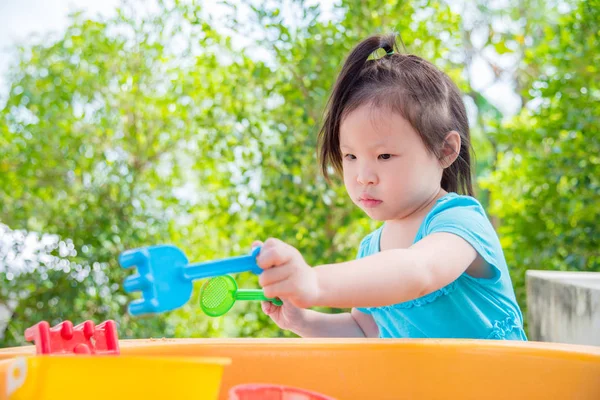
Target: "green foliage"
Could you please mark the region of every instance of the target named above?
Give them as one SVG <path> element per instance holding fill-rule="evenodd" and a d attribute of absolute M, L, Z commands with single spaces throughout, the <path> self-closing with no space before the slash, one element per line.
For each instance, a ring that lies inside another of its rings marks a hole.
<path fill-rule="evenodd" d="M 236 87 L 244 87 L 253 70 L 260 71 L 260 63 L 246 69 L 247 59 L 224 67 L 218 60 L 220 49 L 228 43 L 207 24 L 198 22 L 199 7 L 178 5 L 170 8 L 161 3 L 161 11 L 140 20 L 129 7 L 108 21 L 90 21 L 75 13 L 64 36 L 52 44 L 36 44 L 22 49 L 19 66 L 12 71 L 10 95 L 0 117 L 3 134 L 0 220 L 14 229 L 50 233 L 72 240 L 76 262 L 97 266 L 107 279 L 78 284 L 66 275 L 30 273 L 17 275 L 11 282 L 10 292 L 19 294 L 6 343 L 21 343 L 23 329 L 33 322 L 43 319 L 99 320 L 113 318 L 119 321 L 121 336 L 173 335 L 176 328 L 161 316 L 131 320 L 125 311 L 127 300 L 119 285 L 127 273 L 117 266 L 117 255 L 125 249 L 162 242 L 175 242 L 195 257 L 213 257 L 231 250 L 226 244 L 230 229 L 220 229 L 215 241 L 216 227 L 234 227 L 236 217 L 225 211 L 236 189 L 231 183 L 232 173 L 225 167 L 235 159 L 231 147 L 240 144 L 241 132 L 235 132 L 245 106 L 250 114 L 258 111 L 252 93 L 233 94 Z M 188 230 L 193 226 L 213 229 L 197 229 L 195 239 L 203 245 L 196 251 L 189 251 Z M 181 198 L 181 190 L 187 186 L 198 199 Z M 93 297 L 86 291 L 86 283 L 95 288 Z"/>
<path fill-rule="evenodd" d="M 491 212 L 502 220 L 499 230 L 507 259 L 513 270 L 513 276 L 519 298 L 524 305 L 524 277 L 526 269 L 543 269 L 589 271 L 600 271 L 600 232 L 597 226 L 600 213 L 600 133 L 597 122 L 600 118 L 600 87 L 598 83 L 600 12 L 597 2 L 582 2 L 545 27 L 543 44 L 525 50 L 523 79 L 525 83 L 522 95 L 528 102 L 520 114 L 499 128 L 494 135 L 500 150 L 497 168 L 484 185 L 493 193 Z"/>
<path fill-rule="evenodd" d="M 591 123 L 598 114 L 598 87 L 590 78 L 595 71 L 598 23 L 583 12 L 570 14 L 547 29 L 554 37 L 551 47 L 534 42 L 522 63 L 540 68 L 536 78 L 522 85 L 535 91 L 523 95 L 542 100 L 543 107 L 522 114 L 500 130 L 501 114 L 480 94 L 472 89 L 464 72 L 464 35 L 461 16 L 445 4 L 433 1 L 347 0 L 335 5 L 332 18 L 324 18 L 320 6 L 307 6 L 304 1 L 238 2 L 227 5 L 226 14 L 215 21 L 201 6 L 158 0 L 155 12 L 141 15 L 135 2 L 123 6 L 114 18 L 91 20 L 78 13 L 72 15 L 68 29 L 57 41 L 28 44 L 20 48 L 19 62 L 8 76 L 11 85 L 7 103 L 0 111 L 0 219 L 4 245 L 0 242 L 0 305 L 10 310 L 10 322 L 0 338 L 0 347 L 23 343 L 22 330 L 38 321 L 117 319 L 121 337 L 290 336 L 270 323 L 256 303 L 240 302 L 224 318 L 208 319 L 198 308 L 198 290 L 186 307 L 157 317 L 130 318 L 125 306 L 133 297 L 124 293 L 119 285 L 129 272 L 121 270 L 115 261 L 122 250 L 160 243 L 172 243 L 183 249 L 193 262 L 248 252 L 253 240 L 276 236 L 298 247 L 310 264 L 339 261 L 354 257 L 359 240 L 375 225 L 350 203 L 340 182 L 328 186 L 320 176 L 316 155 L 316 136 L 327 97 L 345 56 L 358 41 L 373 33 L 399 31 L 409 50 L 427 58 L 445 70 L 473 100 L 479 114 L 473 132 L 480 173 L 491 196 L 494 214 L 502 220 L 500 231 L 521 292 L 523 269 L 538 266 L 541 253 L 547 266 L 597 270 L 598 237 L 593 228 L 594 194 L 598 194 L 598 161 L 588 154 L 598 154 L 598 130 Z M 490 42 L 499 53 L 506 53 L 517 36 L 513 34 Z M 244 273 L 237 278 L 241 287 L 257 287 L 256 277 Z M 33 242 L 37 231 L 44 245 L 25 258 L 27 244 Z M 559 46 L 569 65 L 557 62 L 555 48 Z M 540 248 L 540 240 L 549 241 L 549 248 Z M 535 158 L 543 153 L 549 160 Z"/>
<path fill-rule="evenodd" d="M 53 234 L 73 244 L 68 262 L 85 270 L 99 269 L 106 278 L 77 280 L 69 273 L 44 266 L 25 273 L 14 270 L 2 298 L 13 296 L 14 311 L 3 343 L 21 344 L 23 328 L 43 318 L 52 321 L 114 318 L 119 321 L 122 337 L 244 335 L 290 335 L 275 328 L 259 310 L 257 304 L 240 304 L 224 319 L 209 320 L 198 311 L 197 291 L 188 306 L 162 317 L 130 319 L 124 311 L 128 300 L 119 285 L 126 274 L 116 263 L 118 253 L 129 248 L 164 242 L 176 243 L 194 261 L 248 252 L 252 240 L 276 236 L 293 243 L 303 252 L 310 263 L 337 261 L 354 256 L 359 240 L 373 225 L 351 205 L 340 185 L 328 187 L 319 175 L 315 152 L 317 128 L 329 90 L 348 50 L 361 38 L 376 31 L 402 30 L 411 25 L 404 38 L 411 50 L 425 54 L 457 76 L 461 68 L 445 59 L 459 33 L 451 34 L 446 45 L 439 38 L 441 32 L 458 32 L 459 18 L 446 7 L 427 2 L 406 4 L 348 1 L 336 8 L 341 21 L 321 21 L 319 6 L 305 7 L 302 1 L 291 3 L 291 9 L 300 11 L 301 18 L 290 21 L 280 13 L 284 3 L 258 7 L 245 3 L 230 7 L 229 28 L 257 39 L 241 50 L 230 36 L 213 30 L 217 24 L 198 5 L 167 4 L 159 0 L 157 12 L 142 17 L 134 12 L 134 5 L 125 6 L 114 19 L 94 21 L 75 13 L 65 34 L 55 42 L 23 46 L 19 65 L 12 70 L 10 96 L 0 115 L 2 134 L 1 221 L 12 228 Z M 238 23 L 238 6 L 250 9 L 250 18 Z M 241 276 L 241 285 L 256 286 L 255 276 Z M 264 62 L 250 55 L 259 46 L 266 53 Z M 418 15 L 418 9 L 432 6 L 436 16 Z"/>

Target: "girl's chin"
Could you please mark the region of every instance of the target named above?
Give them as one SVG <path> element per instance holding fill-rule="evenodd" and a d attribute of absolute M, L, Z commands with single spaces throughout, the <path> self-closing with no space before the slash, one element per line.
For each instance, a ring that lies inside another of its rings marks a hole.
<path fill-rule="evenodd" d="M 390 218 L 387 218 L 385 213 L 380 210 L 375 209 L 371 208 L 367 208 L 361 207 L 362 210 L 372 219 L 378 221 L 385 221 Z"/>

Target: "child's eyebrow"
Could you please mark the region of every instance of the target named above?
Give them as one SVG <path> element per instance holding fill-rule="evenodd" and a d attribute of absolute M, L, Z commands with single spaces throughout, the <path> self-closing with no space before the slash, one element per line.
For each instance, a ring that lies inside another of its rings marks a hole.
<path fill-rule="evenodd" d="M 385 150 L 398 151 L 398 145 L 396 144 L 387 143 L 383 142 L 375 142 L 377 143 L 370 144 L 364 147 L 367 150 L 372 151 Z M 340 144 L 340 150 L 351 150 L 354 148 L 353 147 L 347 144 Z"/>

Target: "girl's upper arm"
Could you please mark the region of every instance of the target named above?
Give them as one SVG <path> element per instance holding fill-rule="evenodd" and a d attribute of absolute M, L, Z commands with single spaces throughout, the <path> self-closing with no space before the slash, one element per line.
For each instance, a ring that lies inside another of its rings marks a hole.
<path fill-rule="evenodd" d="M 472 266 L 481 267 L 478 261 L 478 254 L 474 248 L 464 239 L 452 233 L 440 232 L 429 235 L 416 243 L 410 248 L 417 260 L 417 263 L 428 276 L 428 293 L 439 289 L 451 283 Z"/>
<path fill-rule="evenodd" d="M 352 316 L 362 330 L 365 335 L 365 337 L 370 338 L 375 338 L 379 337 L 379 330 L 377 325 L 372 315 L 367 314 L 360 311 L 355 308 L 352 308 L 351 313 Z"/>
<path fill-rule="evenodd" d="M 505 264 L 500 243 L 494 228 L 480 203 L 474 198 L 467 196 L 456 196 L 450 198 L 426 219 L 425 236 L 421 241 L 427 241 L 428 237 L 444 233 L 447 234 L 447 246 L 438 246 L 431 241 L 431 245 L 444 252 L 441 257 L 445 263 L 445 252 L 448 251 L 450 256 L 456 258 L 462 256 L 466 257 L 468 264 L 462 262 L 457 267 L 462 267 L 467 276 L 477 280 L 481 283 L 492 284 L 496 282 L 501 278 L 502 272 L 501 268 Z M 451 262 L 447 265 L 451 266 L 455 263 Z"/>

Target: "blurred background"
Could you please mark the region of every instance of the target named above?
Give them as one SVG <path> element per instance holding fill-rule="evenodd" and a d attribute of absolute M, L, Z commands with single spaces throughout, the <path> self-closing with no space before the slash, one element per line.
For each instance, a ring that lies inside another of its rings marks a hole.
<path fill-rule="evenodd" d="M 476 190 L 500 236 L 521 307 L 527 311 L 525 276 L 526 270 L 600 271 L 600 233 L 596 226 L 600 212 L 600 89 L 598 85 L 600 12 L 599 1 L 478 0 L 418 1 L 364 0 L 323 1 L 283 0 L 180 1 L 0 0 L 0 347 L 24 344 L 23 330 L 43 319 L 50 322 L 116 319 L 121 338 L 160 337 L 260 337 L 293 336 L 272 324 L 256 303 L 239 303 L 223 318 L 204 317 L 198 305 L 198 289 L 187 306 L 167 314 L 132 319 L 125 311 L 133 297 L 124 293 L 120 284 L 129 273 L 118 266 L 117 255 L 126 249 L 169 242 L 183 249 L 193 262 L 248 253 L 253 240 L 276 236 L 298 247 L 310 265 L 354 258 L 361 238 L 377 226 L 350 203 L 340 182 L 325 184 L 316 161 L 316 137 L 328 94 L 348 51 L 368 34 L 399 32 L 409 52 L 426 57 L 450 75 L 462 89 L 469 114 L 476 157 Z M 244 274 L 237 277 L 241 287 L 258 287 L 255 276 Z"/>

